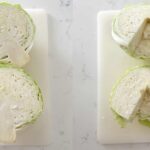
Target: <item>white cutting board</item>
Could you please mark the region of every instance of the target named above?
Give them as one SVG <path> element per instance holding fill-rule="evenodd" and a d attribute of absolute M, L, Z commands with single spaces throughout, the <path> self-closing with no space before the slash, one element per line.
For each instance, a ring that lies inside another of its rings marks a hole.
<path fill-rule="evenodd" d="M 34 45 L 30 53 L 31 58 L 32 58 L 30 62 L 25 68 L 25 69 L 38 83 L 42 91 L 45 105 L 43 114 L 40 117 L 35 123 L 26 128 L 22 131 L 18 131 L 17 134 L 17 138 L 16 143 L 12 144 L 13 145 L 48 145 L 50 142 L 50 103 L 49 94 L 50 90 L 49 85 L 49 74 L 48 55 L 48 30 L 47 15 L 45 11 L 41 9 L 34 9 L 32 10 L 27 10 L 31 15 L 33 19 L 36 26 L 36 33 Z"/>
<path fill-rule="evenodd" d="M 135 121 L 127 126 L 126 128 L 120 128 L 120 127 L 114 119 L 113 115 L 109 107 L 109 103 L 108 102 L 110 93 L 113 85 L 118 78 L 127 68 L 141 64 L 143 64 L 143 62 L 130 57 L 113 41 L 111 34 L 111 28 L 112 18 L 119 12 L 117 11 L 105 11 L 103 12 L 99 12 L 98 17 L 98 71 L 98 120 L 97 133 L 99 142 L 104 144 L 121 143 L 139 143 L 150 142 L 150 128 L 144 126 Z"/>

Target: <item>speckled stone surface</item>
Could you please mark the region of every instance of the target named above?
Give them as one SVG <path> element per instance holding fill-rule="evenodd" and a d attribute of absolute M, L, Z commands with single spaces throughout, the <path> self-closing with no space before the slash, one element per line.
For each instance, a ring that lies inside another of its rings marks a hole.
<path fill-rule="evenodd" d="M 52 103 L 52 116 L 55 117 L 55 121 L 50 129 L 52 132 L 52 139 L 50 139 L 51 143 L 49 146 L 31 147 L 11 147 L 1 146 L 0 150 L 142 150 L 150 150 L 150 144 L 135 144 L 113 145 L 100 145 L 97 141 L 96 136 L 97 120 L 97 69 L 97 44 L 96 40 L 97 36 L 97 25 L 96 20 L 98 11 L 102 10 L 119 9 L 126 5 L 131 3 L 131 0 L 78 0 L 15 0 L 7 0 L 10 2 L 21 3 L 26 8 L 42 8 L 46 9 L 48 13 L 49 33 L 50 71 L 50 75 L 52 91 L 50 91 Z M 143 2 L 143 0 L 132 0 L 132 3 Z M 144 2 L 148 3 L 150 1 L 146 0 Z"/>

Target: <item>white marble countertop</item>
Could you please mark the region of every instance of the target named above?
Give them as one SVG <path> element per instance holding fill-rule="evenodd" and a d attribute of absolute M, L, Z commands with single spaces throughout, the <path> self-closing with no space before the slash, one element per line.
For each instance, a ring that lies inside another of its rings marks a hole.
<path fill-rule="evenodd" d="M 50 64 L 50 75 L 52 91 L 51 92 L 52 108 L 54 108 L 52 116 L 57 118 L 53 124 L 53 128 L 51 128 L 54 136 L 50 139 L 51 143 L 49 146 L 41 146 L 11 147 L 1 146 L 0 150 L 70 150 L 142 150 L 140 149 L 149 150 L 150 148 L 150 144 L 135 144 L 113 145 L 101 145 L 97 143 L 96 135 L 97 101 L 97 65 L 96 54 L 97 56 L 96 29 L 96 17 L 99 10 L 120 9 L 125 5 L 130 3 L 131 0 L 118 0 L 120 1 L 112 0 L 64 0 L 8 0 L 9 2 L 20 3 L 26 8 L 43 8 L 47 10 L 49 22 Z M 132 0 L 132 2 L 141 2 L 144 0 Z"/>

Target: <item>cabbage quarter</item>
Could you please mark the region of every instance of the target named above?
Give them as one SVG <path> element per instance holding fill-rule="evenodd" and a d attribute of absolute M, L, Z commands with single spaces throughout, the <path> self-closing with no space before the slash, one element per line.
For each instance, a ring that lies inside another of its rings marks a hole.
<path fill-rule="evenodd" d="M 127 70 L 125 74 L 118 80 L 112 90 L 112 91 L 110 99 L 110 106 L 112 110 L 115 115 L 116 119 L 121 126 L 124 127 L 126 123 L 132 122 L 135 118 L 138 118 L 139 122 L 142 123 L 142 124 L 150 127 L 150 66 L 142 66 L 133 68 Z"/>
<path fill-rule="evenodd" d="M 6 61 L 11 62 L 21 67 L 22 66 L 24 66 L 30 59 L 29 55 L 28 54 L 33 44 L 33 41 L 35 33 L 35 26 L 31 18 L 27 12 L 19 5 L 18 4 L 14 5 L 7 3 L 2 2 L 1 4 L 0 2 L 0 61 Z"/>
<path fill-rule="evenodd" d="M 150 5 L 133 5 L 126 7 L 120 11 L 117 16 L 113 19 L 112 28 L 112 36 L 116 43 L 118 43 L 122 49 L 123 49 L 130 55 L 136 58 L 145 59 L 150 59 Z"/>
<path fill-rule="evenodd" d="M 42 96 L 41 91 L 37 84 L 28 74 L 23 71 L 25 70 L 16 67 L 10 64 L 2 64 L 1 62 L 0 67 L 0 118 L 0 143 L 11 143 L 15 142 L 16 138 L 16 131 L 21 129 L 28 124 L 33 123 L 39 116 L 43 110 L 43 100 Z"/>

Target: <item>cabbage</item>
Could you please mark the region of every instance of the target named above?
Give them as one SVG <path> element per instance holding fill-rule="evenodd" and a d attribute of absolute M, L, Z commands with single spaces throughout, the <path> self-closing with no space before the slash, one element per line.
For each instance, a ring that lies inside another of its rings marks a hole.
<path fill-rule="evenodd" d="M 115 119 L 120 126 L 121 127 L 123 128 L 127 126 L 125 125 L 129 122 L 128 121 L 117 113 L 112 107 L 112 100 L 116 91 L 116 90 L 118 86 L 124 77 L 125 78 L 131 71 L 135 71 L 134 70 L 139 68 L 141 66 L 136 66 L 138 67 L 131 68 L 127 70 L 126 71 L 116 82 L 113 87 L 110 95 L 109 101 L 109 105 L 113 114 Z"/>
<path fill-rule="evenodd" d="M 150 99 L 149 101 L 150 95 L 150 76 L 149 78 L 150 70 L 150 66 L 146 65 L 142 66 L 139 66 L 128 69 L 117 81 L 115 85 L 113 86 L 109 101 L 109 104 L 112 111 L 115 117 L 115 119 L 119 124 L 121 127 L 125 127 L 127 123 L 131 122 L 132 121 L 137 117 L 138 117 L 140 123 L 141 123 L 144 125 L 148 125 L 150 121 Z M 115 100 L 114 97 L 116 96 L 116 92 L 117 93 L 123 97 L 124 97 L 123 93 L 124 93 L 127 94 L 128 97 L 128 102 L 129 100 L 127 107 L 126 107 L 120 97 L 118 98 L 120 102 L 119 105 L 113 100 Z M 131 112 L 127 109 L 128 107 L 129 105 L 131 110 L 132 99 L 133 95 L 134 95 L 134 99 L 133 100 L 134 104 L 133 111 L 128 117 L 127 119 L 126 115 L 126 111 Z M 131 87 L 130 85 L 132 85 L 133 89 L 128 88 L 128 86 Z M 126 87 L 125 86 L 123 89 L 121 85 L 125 85 Z M 128 95 L 127 92 L 128 94 L 127 90 L 129 91 L 130 95 Z M 125 110 L 125 114 L 121 111 Z M 117 107 L 114 107 L 114 104 L 115 104 L 115 106 L 119 106 Z M 118 107 L 122 110 L 118 110 Z M 126 109 L 122 109 L 124 107 Z M 147 78 L 144 77 L 146 76 Z M 125 88 L 125 92 L 124 89 L 124 88 Z M 137 91 L 137 95 L 136 93 Z M 130 96 L 131 94 L 131 98 Z M 136 102 L 137 100 L 137 104 Z"/>
<path fill-rule="evenodd" d="M 113 38 L 120 46 L 128 54 L 133 57 L 141 59 L 149 59 L 150 57 L 150 50 L 149 52 L 150 44 L 150 18 L 149 20 L 150 12 L 150 5 L 132 5 L 127 7 L 126 7 L 122 10 L 120 12 L 113 20 L 112 27 L 112 36 Z"/>
<path fill-rule="evenodd" d="M 126 127 L 126 125 L 128 121 L 121 116 L 116 113 L 113 109 L 111 109 L 114 115 L 115 119 L 120 126 L 122 128 Z"/>
<path fill-rule="evenodd" d="M 27 12 L 19 5 L 17 4 L 15 5 L 3 2 L 1 3 L 0 4 L 0 61 L 2 61 L 11 62 L 21 67 L 22 66 L 24 66 L 30 59 L 29 54 L 28 54 L 33 44 L 33 42 L 35 34 L 35 26 L 31 18 Z"/>
<path fill-rule="evenodd" d="M 1 77 L 0 84 L 0 123 L 1 121 L 0 128 L 0 142 L 5 143 L 11 143 L 15 141 L 16 135 L 16 131 L 21 129 L 28 124 L 33 123 L 39 116 L 42 113 L 43 109 L 43 100 L 41 91 L 37 84 L 24 70 L 13 65 L 12 64 L 0 63 L 0 79 Z"/>

